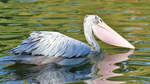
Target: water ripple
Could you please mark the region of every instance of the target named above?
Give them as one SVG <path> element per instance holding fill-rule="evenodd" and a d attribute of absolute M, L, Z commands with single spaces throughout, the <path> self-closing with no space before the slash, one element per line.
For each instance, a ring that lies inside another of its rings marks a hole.
<path fill-rule="evenodd" d="M 0 16 L 0 19 L 12 19 L 14 17 L 6 16 Z"/>
<path fill-rule="evenodd" d="M 127 36 L 132 37 L 137 37 L 138 35 L 137 34 L 129 33 L 128 34 L 124 34 L 124 36 L 126 36 L 129 37 Z"/>
<path fill-rule="evenodd" d="M 145 62 L 147 61 L 128 61 L 128 64 L 138 65 L 149 66 L 150 66 L 150 62 L 149 61 Z"/>
<path fill-rule="evenodd" d="M 145 19 L 149 17 L 143 16 L 139 17 L 141 16 L 134 16 L 129 19 L 133 20 L 140 19 Z"/>
<path fill-rule="evenodd" d="M 146 59 L 150 59 L 150 55 L 131 55 L 128 57 L 133 58 L 139 58 Z"/>
<path fill-rule="evenodd" d="M 142 45 L 145 44 L 150 44 L 150 40 L 145 41 L 143 40 L 138 40 L 131 43 L 136 44 Z"/>
<path fill-rule="evenodd" d="M 150 51 L 150 48 L 137 48 L 136 51 Z"/>
<path fill-rule="evenodd" d="M 38 0 L 17 0 L 21 3 L 28 2 L 34 2 Z"/>
<path fill-rule="evenodd" d="M 70 19 L 67 17 L 39 17 L 41 18 L 37 18 L 37 20 L 46 20 L 51 19 L 55 20 L 66 19 Z"/>
<path fill-rule="evenodd" d="M 115 11 L 109 10 L 98 10 L 95 12 L 102 13 L 108 13 L 113 12 Z"/>
<path fill-rule="evenodd" d="M 124 11 L 122 12 L 127 14 L 130 13 L 135 13 L 135 11 Z"/>
<path fill-rule="evenodd" d="M 123 30 L 127 31 L 140 30 L 144 28 L 139 27 L 126 27 L 124 28 L 123 29 Z"/>
<path fill-rule="evenodd" d="M 150 79 L 150 77 L 142 76 L 129 76 L 132 77 L 139 78 Z"/>
<path fill-rule="evenodd" d="M 67 32 L 81 32 L 81 30 L 79 29 L 74 29 L 70 30 L 65 31 Z"/>
<path fill-rule="evenodd" d="M 9 0 L 0 0 L 0 2 L 7 3 L 8 3 Z"/>

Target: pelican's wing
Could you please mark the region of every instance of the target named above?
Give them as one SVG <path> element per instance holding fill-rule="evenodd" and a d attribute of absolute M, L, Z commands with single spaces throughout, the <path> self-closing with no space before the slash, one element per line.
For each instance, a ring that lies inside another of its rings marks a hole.
<path fill-rule="evenodd" d="M 73 57 L 83 56 L 87 55 L 90 51 L 90 47 L 86 44 L 82 42 L 69 37 L 57 32 L 53 32 L 39 31 L 35 31 L 37 32 L 33 32 L 29 35 L 31 36 L 25 40 L 22 41 L 22 44 L 13 49 L 12 50 L 13 53 L 21 54 L 25 53 L 26 54 L 37 55 L 52 56 L 56 57 L 60 56 L 67 57 L 71 57 L 75 56 Z"/>

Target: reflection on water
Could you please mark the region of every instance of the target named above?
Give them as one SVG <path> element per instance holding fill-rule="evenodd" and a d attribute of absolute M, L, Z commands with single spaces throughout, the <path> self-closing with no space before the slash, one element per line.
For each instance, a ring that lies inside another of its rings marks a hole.
<path fill-rule="evenodd" d="M 113 71 L 121 67 L 118 66 L 114 64 L 117 64 L 115 63 L 121 62 L 127 60 L 128 60 L 128 56 L 132 54 L 133 54 L 134 50 L 131 50 L 126 53 L 117 54 L 111 55 L 104 55 L 104 56 L 103 60 L 99 62 L 97 66 L 98 66 L 99 70 L 98 74 L 103 76 L 94 80 L 95 84 L 117 84 L 124 83 L 124 81 L 120 82 L 117 82 L 106 80 L 111 77 L 120 76 L 124 74 L 114 73 Z"/>
<path fill-rule="evenodd" d="M 100 55 L 93 56 L 89 58 L 79 58 L 65 59 L 58 63 L 59 64 L 52 63 L 44 65 L 36 66 L 32 65 L 20 64 L 6 65 L 8 66 L 3 67 L 6 72 L 1 72 L 0 76 L 1 75 L 4 75 L 9 73 L 13 74 L 6 79 L 2 79 L 8 81 L 5 83 L 13 82 L 14 80 L 16 84 L 18 80 L 20 84 L 24 82 L 20 80 L 28 81 L 26 82 L 30 83 L 41 84 L 58 84 L 79 83 L 96 84 L 116 84 L 125 83 L 125 81 L 118 82 L 107 80 L 108 78 L 117 76 L 121 76 L 124 74 L 114 73 L 113 71 L 120 68 L 120 67 L 114 64 L 121 62 L 123 63 L 121 64 L 124 66 L 124 70 L 128 70 L 126 69 L 128 68 L 125 62 L 123 62 L 121 61 L 125 61 L 128 60 L 128 56 L 132 54 L 133 54 L 134 50 L 129 50 L 128 52 L 119 54 L 107 55 L 106 53 L 104 56 L 102 52 Z M 101 75 L 101 77 L 97 78 L 99 77 L 95 74 Z M 10 56 L 4 57 L 8 59 L 9 59 Z M 129 63 L 130 64 L 135 62 L 129 62 Z M 99 69 L 97 73 L 97 68 Z M 103 57 L 103 60 L 100 59 Z M 3 60 L 2 57 L 0 60 Z M 93 64 L 90 63 L 92 62 Z M 18 67 L 20 68 L 15 68 Z M 135 64 L 137 64 L 136 62 Z"/>
<path fill-rule="evenodd" d="M 91 59 L 85 60 L 77 60 L 76 58 L 74 59 L 64 59 L 64 62 L 62 62 L 59 64 L 52 63 L 45 65 L 37 66 L 21 64 L 8 65 L 4 68 L 3 66 L 5 72 L 1 72 L 0 76 L 1 75 L 9 74 L 11 73 L 12 75 L 7 78 L 7 83 L 15 81 L 15 83 L 20 82 L 18 83 L 23 83 L 22 79 L 23 80 L 29 82 L 27 83 L 44 84 L 61 84 L 70 83 L 74 82 L 75 83 L 100 84 L 116 84 L 125 83 L 125 81 L 120 81 L 120 82 L 108 80 L 107 79 L 111 77 L 123 76 L 123 74 L 112 72 L 115 70 L 120 69 L 120 67 L 115 64 L 121 62 L 121 66 L 123 66 L 123 71 L 127 72 L 132 70 L 129 69 L 126 62 L 124 61 L 128 60 L 128 56 L 133 54 L 134 50 L 129 50 L 128 52 L 119 54 L 107 55 L 108 54 L 103 55 L 103 54 L 96 56 L 89 58 Z M 139 62 L 136 61 L 135 63 L 132 61 L 128 61 L 128 64 L 137 64 L 139 63 L 141 65 L 148 65 L 150 64 L 148 61 L 146 64 Z M 68 64 L 71 60 L 74 64 Z M 98 79 L 98 77 L 96 74 L 101 75 Z M 102 58 L 104 59 L 100 60 L 102 56 L 104 57 Z M 91 64 L 92 61 L 95 64 Z M 99 69 L 97 73 L 97 68 Z M 15 68 L 18 67 L 20 68 Z M 123 61 L 125 62 L 122 62 Z M 6 79 L 5 80 L 6 82 Z"/>
<path fill-rule="evenodd" d="M 96 72 L 97 68 L 96 70 L 95 64 L 90 64 L 89 60 L 81 62 L 75 65 L 68 65 L 70 64 L 64 65 L 60 65 L 53 63 L 52 63 L 45 65 L 37 66 L 21 64 L 15 64 L 4 68 L 4 70 L 5 70 L 12 74 L 9 78 L 9 81 L 8 79 L 4 79 L 7 80 L 6 83 L 8 83 L 13 81 L 17 81 L 24 82 L 19 80 L 23 80 L 29 82 L 27 83 L 42 84 L 66 84 L 74 82 L 78 82 L 82 83 L 87 82 L 86 80 L 92 81 L 90 80 L 96 77 Z M 68 61 L 72 60 L 71 61 L 74 59 L 65 59 L 65 61 L 67 64 L 66 60 Z M 0 75 L 3 75 L 7 73 L 4 73 Z M 76 58 L 75 61 L 77 61 Z M 18 67 L 20 68 L 15 68 Z M 16 83 L 18 82 L 14 82 Z"/>

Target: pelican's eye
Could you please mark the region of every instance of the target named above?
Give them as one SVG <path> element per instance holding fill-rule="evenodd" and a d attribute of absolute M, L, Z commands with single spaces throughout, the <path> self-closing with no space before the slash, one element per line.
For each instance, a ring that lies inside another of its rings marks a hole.
<path fill-rule="evenodd" d="M 103 22 L 103 20 L 101 19 L 99 19 L 99 22 Z"/>

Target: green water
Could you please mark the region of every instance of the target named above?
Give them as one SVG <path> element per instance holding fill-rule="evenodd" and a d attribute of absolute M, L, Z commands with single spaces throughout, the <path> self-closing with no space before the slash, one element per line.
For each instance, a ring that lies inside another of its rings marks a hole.
<path fill-rule="evenodd" d="M 123 36 L 134 45 L 136 49 L 132 55 L 128 55 L 128 59 L 115 64 L 120 67 L 112 71 L 118 74 L 122 74 L 122 76 L 116 76 L 108 78 L 108 80 L 113 81 L 124 81 L 125 84 L 150 84 L 150 27 L 150 0 L 0 0 L 0 55 L 1 57 L 9 55 L 9 50 L 15 47 L 20 44 L 23 39 L 27 38 L 29 34 L 33 31 L 41 30 L 50 31 L 55 31 L 60 32 L 73 38 L 86 42 L 83 31 L 83 27 L 82 23 L 85 15 L 88 14 L 96 14 L 102 18 L 107 24 L 113 28 Z M 15 69 L 5 69 L 4 67 L 12 65 L 14 63 L 4 62 L 0 62 L 0 82 L 3 84 L 28 84 L 28 82 L 20 77 L 20 81 L 9 78 L 15 73 L 11 73 Z M 99 45 L 100 44 L 105 53 L 111 54 L 115 54 L 124 53 L 128 51 L 127 49 L 120 48 L 108 45 L 99 41 Z M 20 68 L 19 67 L 14 68 Z"/>

